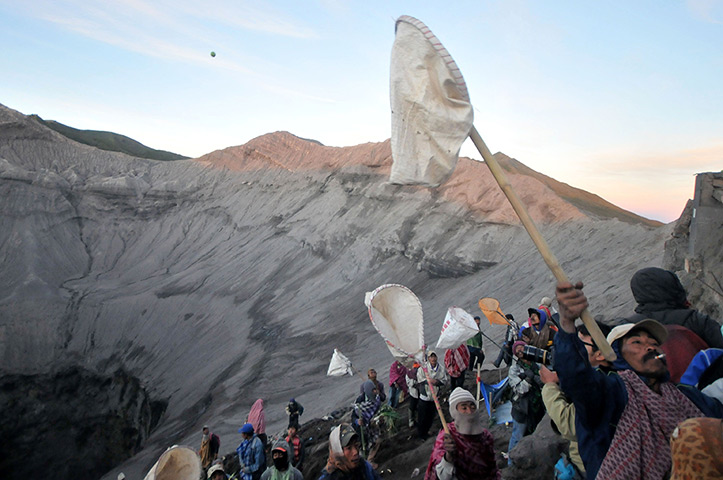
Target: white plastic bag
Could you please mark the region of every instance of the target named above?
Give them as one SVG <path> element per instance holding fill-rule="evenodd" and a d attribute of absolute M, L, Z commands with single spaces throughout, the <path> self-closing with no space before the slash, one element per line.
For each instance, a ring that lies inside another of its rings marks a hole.
<path fill-rule="evenodd" d="M 480 331 L 472 315 L 461 308 L 453 306 L 448 309 L 438 342 L 436 348 L 440 349 L 443 348 L 452 349 L 458 347 Z"/>

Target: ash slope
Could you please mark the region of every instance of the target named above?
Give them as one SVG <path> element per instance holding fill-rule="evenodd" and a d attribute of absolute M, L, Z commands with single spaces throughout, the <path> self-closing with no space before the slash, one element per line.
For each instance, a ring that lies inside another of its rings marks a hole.
<path fill-rule="evenodd" d="M 201 425 L 208 422 L 221 437 L 223 451 L 238 441 L 236 432 L 256 397 L 265 398 L 268 429 L 272 434 L 284 425 L 283 406 L 291 395 L 306 405 L 305 419 L 321 415 L 352 400 L 359 379 L 324 377 L 332 349 L 339 348 L 362 370 L 372 366 L 385 373 L 392 358 L 367 319 L 363 294 L 384 283 L 403 283 L 421 298 L 425 313 L 427 343 L 434 344 L 447 307 L 456 304 L 474 313 L 480 296 L 498 297 L 505 311 L 522 318 L 527 307 L 552 292 L 554 280 L 489 176 L 453 177 L 448 185 L 435 190 L 386 184 L 389 161 L 388 143 L 333 149 L 283 133 L 266 135 L 243 146 L 212 153 L 196 161 L 154 162 L 77 144 L 9 109 L 0 106 L 0 187 L 3 199 L 0 235 L 0 374 L 44 373 L 76 366 L 105 375 L 122 369 L 142 381 L 152 398 L 168 401 L 168 408 L 142 451 L 104 476 L 112 479 L 121 469 L 131 478 L 141 478 L 164 448 L 172 444 L 197 444 Z M 592 312 L 608 318 L 630 313 L 634 304 L 627 285 L 637 268 L 660 264 L 670 227 L 659 228 L 586 214 L 531 176 L 512 173 L 510 177 L 569 276 L 585 280 Z M 485 333 L 499 340 L 504 328 L 490 325 Z M 460 168 L 486 168 L 463 160 Z M 487 347 L 488 358 L 496 356 L 496 347 Z"/>

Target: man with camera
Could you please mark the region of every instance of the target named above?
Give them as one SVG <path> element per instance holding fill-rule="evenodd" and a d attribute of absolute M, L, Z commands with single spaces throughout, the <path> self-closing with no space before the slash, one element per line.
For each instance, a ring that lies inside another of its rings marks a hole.
<path fill-rule="evenodd" d="M 542 383 L 539 376 L 539 368 L 537 363 L 530 359 L 530 354 L 524 351 L 530 348 L 522 341 L 518 341 L 513 344 L 512 351 L 514 356 L 513 363 L 508 372 L 509 384 L 512 391 L 512 417 L 514 421 L 512 433 L 508 447 L 508 454 L 525 435 L 533 432 L 544 414 L 544 408 L 541 398 Z M 513 464 L 511 458 L 508 463 Z"/>
<path fill-rule="evenodd" d="M 554 338 L 557 328 L 548 320 L 546 312 L 541 309 L 528 308 L 529 326 L 521 329 L 521 339 L 528 344 L 541 349 L 549 350 L 553 347 Z"/>
<path fill-rule="evenodd" d="M 723 405 L 692 387 L 676 386 L 671 383 L 660 345 L 667 339 L 667 330 L 657 321 L 649 319 L 617 326 L 606 337 L 619 358 L 613 363 L 617 373 L 608 375 L 591 367 L 585 347 L 577 334 L 574 323 L 588 304 L 580 283 L 560 282 L 557 286 L 556 293 L 560 311 L 560 330 L 555 338 L 556 368 L 562 389 L 574 402 L 576 417 L 576 431 L 587 478 L 624 479 L 665 479 L 671 469 L 670 437 L 677 424 L 688 418 L 706 416 L 723 417 Z"/>

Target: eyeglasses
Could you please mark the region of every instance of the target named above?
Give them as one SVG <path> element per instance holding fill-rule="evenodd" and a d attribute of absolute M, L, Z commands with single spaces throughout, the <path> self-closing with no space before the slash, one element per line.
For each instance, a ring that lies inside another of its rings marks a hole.
<path fill-rule="evenodd" d="M 590 343 L 580 340 L 582 344 L 588 346 L 592 348 L 593 350 L 594 351 L 598 349 L 596 345 L 591 343 Z"/>

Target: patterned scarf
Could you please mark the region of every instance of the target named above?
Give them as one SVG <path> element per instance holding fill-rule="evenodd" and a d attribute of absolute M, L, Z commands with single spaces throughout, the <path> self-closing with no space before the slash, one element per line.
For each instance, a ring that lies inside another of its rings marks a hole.
<path fill-rule="evenodd" d="M 711 418 L 691 418 L 681 423 L 671 436 L 671 448 L 673 461 L 671 480 L 693 480 L 702 478 L 709 479 L 723 479 L 723 459 L 720 455 L 723 451 L 723 424 L 721 419 Z"/>
<path fill-rule="evenodd" d="M 670 382 L 664 382 L 660 385 L 662 394 L 657 394 L 646 385 L 633 370 L 625 370 L 618 373 L 626 386 L 628 401 L 619 421 L 607 454 L 603 461 L 596 478 L 602 480 L 627 480 L 631 479 L 656 480 L 665 478 L 671 467 L 671 458 L 669 437 L 680 422 L 688 418 L 702 416 L 700 410 Z"/>
<path fill-rule="evenodd" d="M 455 467 L 455 478 L 459 480 L 465 480 L 500 479 L 501 477 L 495 461 L 494 442 L 492 435 L 485 429 L 480 435 L 463 435 L 458 432 L 453 421 L 448 426 L 457 448 Z M 435 443 L 425 475 L 424 480 L 437 480 L 436 465 L 440 463 L 445 454 L 444 445 L 444 431 L 440 431 Z"/>
<path fill-rule="evenodd" d="M 470 361 L 470 354 L 467 345 L 463 344 L 455 349 L 448 349 L 445 354 L 444 361 L 445 367 L 450 376 L 457 378 L 461 375 L 462 371 L 466 370 Z"/>

